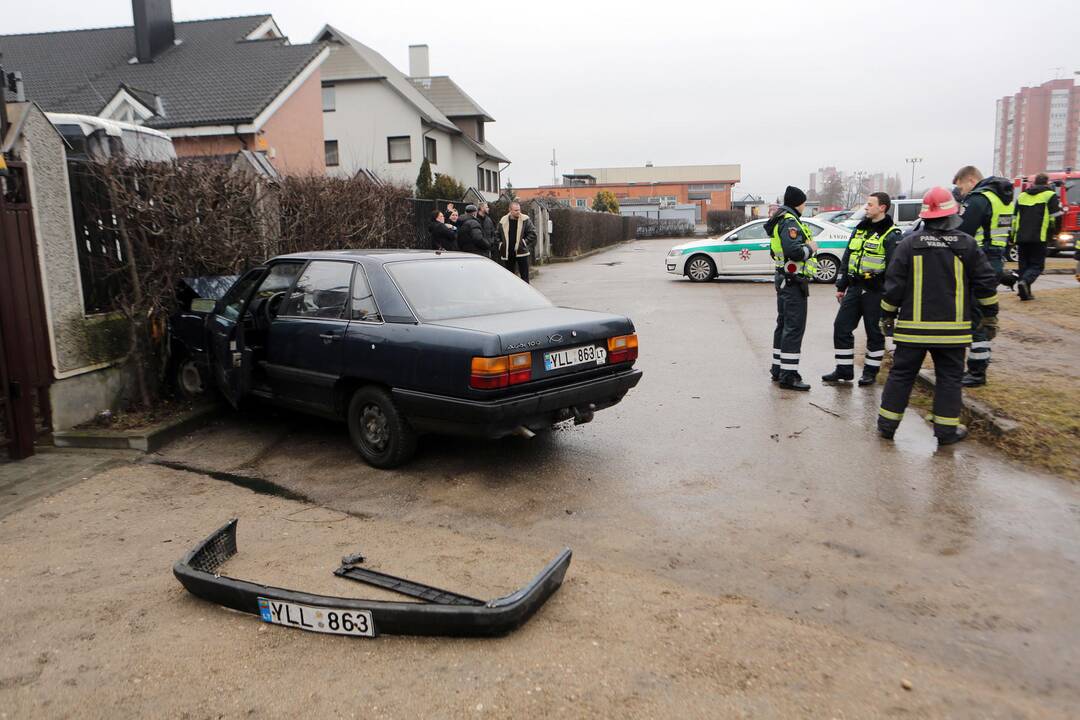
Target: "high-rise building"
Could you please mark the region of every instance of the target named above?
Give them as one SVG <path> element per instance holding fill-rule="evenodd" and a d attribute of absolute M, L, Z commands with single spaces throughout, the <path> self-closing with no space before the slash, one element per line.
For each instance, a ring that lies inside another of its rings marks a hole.
<path fill-rule="evenodd" d="M 1034 174 L 1040 172 L 1060 172 L 1070 168 L 1080 167 L 1080 144 L 1078 138 L 1080 123 L 1080 86 L 1076 86 L 1071 78 L 1047 81 L 1038 87 L 1024 87 L 1014 95 L 997 100 L 994 153 L 994 174 L 1009 177 Z"/>

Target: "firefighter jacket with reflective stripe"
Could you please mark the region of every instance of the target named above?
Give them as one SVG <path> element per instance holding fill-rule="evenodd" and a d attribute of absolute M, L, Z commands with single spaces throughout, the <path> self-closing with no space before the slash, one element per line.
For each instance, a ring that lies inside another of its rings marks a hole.
<path fill-rule="evenodd" d="M 1015 210 L 1015 203 L 1004 203 L 993 190 L 984 190 L 980 193 L 989 201 L 991 210 L 989 222 L 978 226 L 974 236 L 976 241 L 984 247 L 988 245 L 992 247 L 1003 248 L 1007 246 L 1012 231 L 1013 217 Z M 989 231 L 989 244 L 985 239 Z"/>
<path fill-rule="evenodd" d="M 817 270 L 817 263 L 808 244 L 813 236 L 810 229 L 798 219 L 798 215 L 793 211 L 783 206 L 766 225 L 771 225 L 771 234 L 770 253 L 777 271 L 800 278 L 812 278 Z"/>
<path fill-rule="evenodd" d="M 862 221 L 854 230 L 848 244 L 836 282 L 837 289 L 842 290 L 853 284 L 865 285 L 868 289 L 880 290 L 887 262 L 902 234 L 901 230 L 894 225 L 890 216 L 886 215 L 881 221 L 874 223 L 868 220 Z"/>
<path fill-rule="evenodd" d="M 1018 199 L 1013 229 L 1016 243 L 1030 244 L 1047 242 L 1051 219 L 1061 213 L 1059 195 L 1054 189 L 1044 186 L 1034 186 L 1021 193 Z"/>
<path fill-rule="evenodd" d="M 895 342 L 928 347 L 955 347 L 970 344 L 972 340 L 971 302 L 977 303 L 983 316 L 996 315 L 998 310 L 996 290 L 998 279 L 989 262 L 972 237 L 959 231 L 926 228 L 902 238 L 886 271 L 885 289 L 881 305 L 883 312 L 896 317 L 894 336 Z"/>

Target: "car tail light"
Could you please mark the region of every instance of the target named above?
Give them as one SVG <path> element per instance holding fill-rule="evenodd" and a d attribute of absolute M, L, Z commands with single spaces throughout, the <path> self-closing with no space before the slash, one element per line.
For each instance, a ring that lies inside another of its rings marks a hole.
<path fill-rule="evenodd" d="M 625 362 L 632 362 L 636 360 L 638 356 L 638 339 L 636 334 L 630 334 L 628 335 L 620 336 L 609 338 L 607 342 L 608 346 L 608 364 L 614 364 Z"/>
<path fill-rule="evenodd" d="M 512 385 L 527 382 L 531 379 L 531 371 L 532 357 L 530 352 L 512 354 L 508 357 L 509 363 L 509 384 Z"/>
<path fill-rule="evenodd" d="M 497 357 L 473 357 L 471 363 L 470 387 L 478 389 L 494 389 L 506 387 L 509 383 L 509 359 L 506 355 Z"/>

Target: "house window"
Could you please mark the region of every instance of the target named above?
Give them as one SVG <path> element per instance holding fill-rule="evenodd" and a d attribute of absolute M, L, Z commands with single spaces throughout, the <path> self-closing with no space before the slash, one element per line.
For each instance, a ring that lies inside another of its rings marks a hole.
<path fill-rule="evenodd" d="M 411 136 L 397 136 L 395 137 L 388 137 L 388 160 L 390 163 L 411 162 Z"/>
<path fill-rule="evenodd" d="M 425 152 L 424 157 L 428 160 L 430 164 L 437 164 L 437 143 L 435 138 L 429 137 L 425 137 L 424 152 Z"/>
<path fill-rule="evenodd" d="M 578 198 L 580 199 L 576 199 L 576 206 L 580 208 L 585 208 L 586 206 L 586 199 L 582 199 Z"/>
<path fill-rule="evenodd" d="M 323 112 L 333 112 L 336 108 L 336 95 L 335 86 L 332 84 L 327 84 L 322 86 L 322 106 Z"/>
<path fill-rule="evenodd" d="M 485 175 L 485 171 L 481 168 L 477 168 L 477 187 L 482 191 L 486 190 Z"/>
<path fill-rule="evenodd" d="M 484 122 L 478 119 L 476 122 L 477 128 L 477 140 L 480 144 L 485 142 Z"/>
<path fill-rule="evenodd" d="M 334 140 L 329 140 L 324 142 L 325 164 L 328 167 L 338 166 L 339 162 L 338 141 Z"/>

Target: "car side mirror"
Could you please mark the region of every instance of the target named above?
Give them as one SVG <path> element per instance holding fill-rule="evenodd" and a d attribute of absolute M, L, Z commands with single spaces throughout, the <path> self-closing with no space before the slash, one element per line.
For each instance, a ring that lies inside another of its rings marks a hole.
<path fill-rule="evenodd" d="M 739 238 L 738 234 L 733 234 L 727 238 L 727 241 L 735 241 L 739 239 Z"/>

